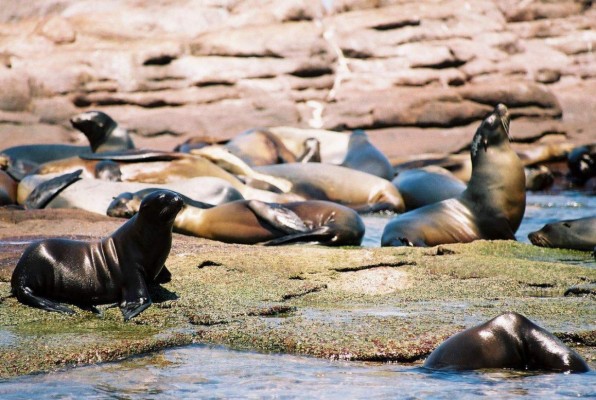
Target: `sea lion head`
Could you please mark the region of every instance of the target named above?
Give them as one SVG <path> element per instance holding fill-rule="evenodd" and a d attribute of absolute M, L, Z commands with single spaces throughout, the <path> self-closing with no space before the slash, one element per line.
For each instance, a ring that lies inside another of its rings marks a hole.
<path fill-rule="evenodd" d="M 113 130 L 117 127 L 117 123 L 108 115 L 100 111 L 89 111 L 77 115 L 71 118 L 70 121 L 73 127 L 83 133 L 89 141 L 93 152 L 95 152 L 108 138 Z"/>
<path fill-rule="evenodd" d="M 148 217 L 148 219 L 162 223 L 169 223 L 170 227 L 179 211 L 183 208 L 184 202 L 178 193 L 168 190 L 159 190 L 151 193 L 144 197 L 139 208 L 138 215 L 142 218 Z"/>
<path fill-rule="evenodd" d="M 140 206 L 141 201 L 140 197 L 133 193 L 128 192 L 124 192 L 114 198 L 108 207 L 107 211 L 107 215 L 112 217 L 127 218 L 132 218 L 137 212 Z"/>
<path fill-rule="evenodd" d="M 118 182 L 122 181 L 122 175 L 119 164 L 117 162 L 110 160 L 102 160 L 96 164 L 94 172 L 96 178 L 102 180 Z"/>
<path fill-rule="evenodd" d="M 473 140 L 471 150 L 473 159 L 478 153 L 481 144 L 485 152 L 487 151 L 489 146 L 494 146 L 512 140 L 509 134 L 510 116 L 507 107 L 500 103 L 495 108 L 482 122 L 475 135 Z"/>

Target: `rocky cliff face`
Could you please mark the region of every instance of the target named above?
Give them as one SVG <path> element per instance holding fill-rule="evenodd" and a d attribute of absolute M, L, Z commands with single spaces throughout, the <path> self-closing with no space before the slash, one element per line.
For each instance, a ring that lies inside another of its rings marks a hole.
<path fill-rule="evenodd" d="M 429 152 L 457 151 L 467 146 L 478 120 L 498 101 L 508 105 L 514 118 L 512 136 L 519 141 L 548 140 L 595 141 L 594 119 L 596 84 L 596 12 L 589 1 L 555 0 L 424 0 L 165 0 L 146 2 L 135 0 L 40 0 L 8 3 L 0 11 L 0 138 L 5 146 L 28 142 L 84 142 L 84 138 L 69 128 L 68 117 L 86 109 L 102 109 L 134 133 L 141 146 L 168 149 L 194 135 L 228 138 L 252 127 L 285 125 L 339 130 L 366 129 L 372 140 L 390 156 Z"/>

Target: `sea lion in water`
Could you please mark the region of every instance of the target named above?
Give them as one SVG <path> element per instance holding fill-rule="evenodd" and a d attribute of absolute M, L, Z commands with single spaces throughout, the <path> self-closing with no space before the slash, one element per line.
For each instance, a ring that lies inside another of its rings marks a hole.
<path fill-rule="evenodd" d="M 218 178 L 200 177 L 163 185 L 132 182 L 116 182 L 93 179 L 82 179 L 67 187 L 48 203 L 44 208 L 66 208 L 81 209 L 104 215 L 113 198 L 124 192 L 134 192 L 144 189 L 151 188 L 168 189 L 179 192 L 191 198 L 197 199 L 210 204 L 217 204 L 242 199 L 242 195 L 228 183 Z M 30 175 L 19 183 L 17 200 L 21 205 L 34 188 L 40 184 L 57 176 L 58 175 Z"/>
<path fill-rule="evenodd" d="M 321 163 L 289 163 L 258 167 L 254 169 L 259 172 L 286 179 L 292 183 L 291 192 L 310 200 L 326 200 L 339 203 L 361 212 L 370 212 L 388 210 L 402 213 L 405 208 L 402 197 L 394 186 L 388 181 L 370 174 L 336 165 Z"/>
<path fill-rule="evenodd" d="M 528 237 L 534 245 L 542 247 L 549 247 L 571 249 L 587 251 L 592 251 L 596 245 L 596 216 L 570 220 L 565 220 L 547 224 L 539 230 L 528 234 Z"/>
<path fill-rule="evenodd" d="M 151 303 L 147 285 L 154 281 L 162 282 L 169 274 L 164 265 L 171 249 L 173 221 L 183 205 L 182 199 L 175 193 L 168 191 L 157 191 L 145 197 L 138 214 L 109 236 L 101 240 L 89 242 L 63 239 L 48 239 L 33 243 L 25 250 L 13 273 L 11 281 L 12 292 L 21 303 L 46 310 L 71 314 L 75 311 L 59 302 L 65 302 L 87 309 L 95 310 L 94 305 L 118 303 L 125 320 L 131 319 L 148 307 Z"/>
<path fill-rule="evenodd" d="M 339 165 L 368 173 L 391 181 L 395 175 L 395 171 L 388 159 L 383 153 L 370 142 L 368 136 L 364 130 L 354 130 L 350 136 L 349 140 L 347 153 L 343 161 Z"/>
<path fill-rule="evenodd" d="M 93 152 L 100 152 L 133 149 L 134 145 L 126 130 L 122 128 L 108 115 L 100 111 L 88 111 L 71 118 L 71 124 L 85 135 L 89 141 L 89 146 L 79 146 L 59 144 L 37 144 L 16 146 L 0 151 L 11 160 L 10 173 L 19 179 L 35 170 L 38 165 L 52 161 L 81 155 Z"/>
<path fill-rule="evenodd" d="M 465 190 L 466 185 L 447 170 L 443 168 L 434 166 L 427 166 L 427 167 L 408 170 L 401 172 L 391 181 L 403 197 L 407 210 L 411 210 L 459 196 Z"/>
<path fill-rule="evenodd" d="M 518 313 L 507 312 L 485 323 L 459 333 L 449 338 L 430 354 L 424 364 L 424 368 L 443 370 L 469 370 L 499 368 L 504 368 L 522 370 L 538 370 L 564 372 L 588 372 L 590 368 L 580 355 L 568 347 L 552 334 Z"/>
<path fill-rule="evenodd" d="M 334 203 L 323 201 L 311 201 L 287 203 L 282 205 L 267 203 L 255 200 L 239 200 L 207 209 L 202 205 L 185 200 L 185 205 L 174 221 L 174 230 L 185 234 L 230 243 L 275 245 L 302 242 L 308 242 L 331 246 L 360 245 L 365 231 L 364 223 L 358 214 L 351 209 Z M 123 193 L 115 198 L 108 208 L 107 214 L 116 217 L 130 217 L 136 213 L 140 203 L 149 190 L 135 193 Z"/>
<path fill-rule="evenodd" d="M 490 115 L 485 118 L 476 132 L 471 147 L 471 154 L 473 170 L 469 184 L 460 196 L 414 210 L 393 218 L 384 229 L 381 242 L 381 246 L 433 246 L 446 243 L 469 242 L 479 239 L 506 239 L 515 240 L 514 234 L 521 222 L 525 209 L 525 177 L 523 167 L 518 157 L 509 144 L 509 114 L 505 105 L 499 104 Z"/>

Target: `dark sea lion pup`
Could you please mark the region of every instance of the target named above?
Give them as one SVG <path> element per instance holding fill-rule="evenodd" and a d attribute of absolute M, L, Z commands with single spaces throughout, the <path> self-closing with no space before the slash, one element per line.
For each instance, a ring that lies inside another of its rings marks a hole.
<path fill-rule="evenodd" d="M 518 313 L 507 312 L 487 322 L 459 333 L 449 338 L 430 354 L 423 366 L 430 369 L 447 370 L 475 370 L 480 369 L 503 368 L 521 370 L 538 370 L 564 372 L 588 372 L 590 368 L 580 355 L 568 347 L 552 334 Z"/>
<path fill-rule="evenodd" d="M 125 320 L 131 319 L 147 308 L 151 303 L 147 286 L 150 282 L 165 283 L 170 275 L 164 264 L 170 252 L 174 219 L 183 206 L 183 199 L 171 191 L 163 190 L 151 193 L 142 202 L 139 213 L 106 238 L 91 242 L 60 239 L 48 239 L 33 243 L 25 250 L 14 271 L 11 282 L 12 292 L 21 303 L 46 310 L 70 314 L 75 313 L 72 309 L 58 302 L 65 302 L 96 312 L 94 305 L 118 303 Z"/>
<path fill-rule="evenodd" d="M 471 145 L 472 175 L 467 187 L 460 196 L 422 207 L 395 217 L 385 227 L 381 242 L 382 246 L 432 246 L 449 243 L 465 243 L 480 239 L 495 240 L 515 240 L 514 234 L 518 228 L 524 215 L 526 199 L 525 176 L 522 162 L 509 145 L 509 114 L 505 105 L 499 104 L 482 122 L 476 132 Z"/>

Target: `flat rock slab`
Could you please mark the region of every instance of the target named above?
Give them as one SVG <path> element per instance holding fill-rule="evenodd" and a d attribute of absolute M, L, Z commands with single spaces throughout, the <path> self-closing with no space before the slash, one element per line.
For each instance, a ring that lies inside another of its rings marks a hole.
<path fill-rule="evenodd" d="M 337 359 L 418 363 L 451 334 L 510 310 L 520 312 L 566 341 L 595 366 L 596 356 L 596 334 L 594 322 L 594 296 L 562 296 L 569 286 L 596 282 L 593 258 L 588 253 L 545 249 L 515 242 L 481 241 L 465 245 L 450 245 L 424 249 L 400 248 L 326 248 L 309 245 L 278 247 L 267 247 L 225 244 L 174 234 L 173 249 L 166 264 L 174 276 L 170 283 L 152 289 L 153 306 L 126 324 L 117 308 L 104 308 L 101 317 L 80 310 L 75 316 L 65 316 L 24 306 L 11 297 L 8 276 L 0 276 L 0 377 L 7 377 L 77 365 L 114 360 L 165 348 L 193 343 L 221 344 L 235 348 L 269 352 L 285 352 Z M 54 236 L 72 236 L 74 232 L 89 238 L 100 237 L 120 224 L 120 220 L 93 217 L 85 213 L 61 210 L 60 219 L 48 215 L 56 211 L 40 211 L 21 217 L 22 211 L 3 211 L 0 215 L 0 246 L 15 238 Z M 12 254 L 18 254 L 26 244 L 12 243 Z M 8 264 L 14 268 L 16 256 Z"/>

